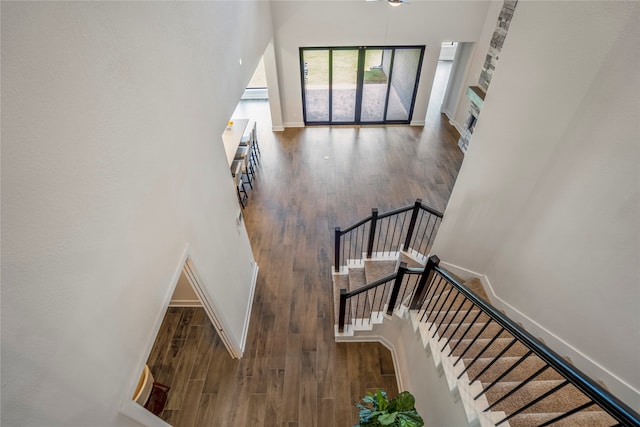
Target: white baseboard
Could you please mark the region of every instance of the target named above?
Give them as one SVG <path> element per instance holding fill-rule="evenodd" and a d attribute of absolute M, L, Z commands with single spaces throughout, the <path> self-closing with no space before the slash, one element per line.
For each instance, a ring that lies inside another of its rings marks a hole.
<path fill-rule="evenodd" d="M 259 88 L 255 89 L 246 89 L 245 90 L 240 100 L 269 100 L 268 93 L 268 88 Z"/>
<path fill-rule="evenodd" d="M 275 132 L 281 132 L 285 130 L 285 127 L 283 126 L 272 126 L 272 131 Z"/>
<path fill-rule="evenodd" d="M 282 125 L 286 128 L 295 127 L 293 128 L 301 127 L 305 127 L 305 126 L 304 122 L 286 122 Z"/>
<path fill-rule="evenodd" d="M 422 121 L 412 121 L 410 122 L 410 126 L 425 126 L 425 122 L 424 120 Z"/>
<path fill-rule="evenodd" d="M 473 278 L 481 278 L 482 275 L 476 272 L 456 265 L 441 261 L 439 265 L 448 271 L 465 280 L 469 280 Z"/>
<path fill-rule="evenodd" d="M 258 264 L 254 262 L 254 267 L 251 281 L 251 285 L 249 299 L 249 303 L 245 314 L 245 318 L 243 332 L 241 337 L 240 346 L 240 350 L 243 354 L 244 352 L 250 322 L 250 318 L 253 304 L 254 296 L 257 280 L 259 268 Z"/>
<path fill-rule="evenodd" d="M 514 321 L 522 324 L 529 333 L 544 340 L 545 344 L 562 356 L 568 356 L 576 367 L 589 375 L 593 380 L 601 380 L 616 397 L 633 407 L 635 402 L 640 401 L 640 391 L 626 381 L 586 355 L 581 351 L 534 320 L 524 313 L 514 307 L 497 295 L 487 275 L 444 262 L 440 262 L 440 266 L 466 280 L 473 278 L 479 278 L 493 304 L 497 309 L 502 310 Z"/>
<path fill-rule="evenodd" d="M 123 415 L 145 427 L 170 427 L 172 426 L 160 418 L 134 401 L 130 400 L 123 403 L 120 408 L 120 413 Z"/>
<path fill-rule="evenodd" d="M 464 128 L 448 113 L 450 112 L 444 111 L 444 113 L 447 117 L 449 121 L 449 124 L 455 127 L 458 132 L 458 133 L 462 134 L 464 132 Z"/>
<path fill-rule="evenodd" d="M 168 306 L 171 307 L 202 307 L 202 303 L 198 300 L 171 300 Z"/>

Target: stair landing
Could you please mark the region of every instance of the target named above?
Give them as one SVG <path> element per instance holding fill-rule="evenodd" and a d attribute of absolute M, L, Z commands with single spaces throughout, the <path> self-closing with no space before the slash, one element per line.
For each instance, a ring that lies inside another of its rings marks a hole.
<path fill-rule="evenodd" d="M 467 310 L 472 307 L 466 302 L 456 306 L 455 296 L 444 291 L 441 295 L 429 295 L 430 300 L 439 298 L 438 307 L 450 307 L 450 313 L 438 313 L 437 309 L 432 320 L 429 312 L 425 322 L 425 312 L 412 311 L 410 317 L 416 331 L 420 334 L 426 350 L 431 354 L 435 364 L 447 377 L 451 392 L 458 394 L 463 402 L 470 425 L 492 426 L 506 416 L 547 391 L 561 384 L 563 380 L 558 373 L 549 368 L 516 392 L 510 397 L 497 404 L 489 413 L 482 411 L 545 365 L 537 356 L 530 356 L 521 364 L 512 370 L 478 400 L 474 400 L 475 395 L 496 379 L 524 355 L 529 350 L 520 343 L 513 344 L 495 363 L 493 358 L 511 343 L 513 337 L 492 321 L 485 329 L 484 324 L 489 318 L 482 313 L 474 325 L 468 324 L 478 312 L 476 307 L 467 316 Z M 371 259 L 351 261 L 337 273 L 333 272 L 335 324 L 338 324 L 340 288 L 353 291 L 396 272 L 401 261 L 411 268 L 423 268 L 424 264 L 404 252 L 391 255 L 387 253 L 383 255 L 375 254 Z M 504 422 L 499 426 L 529 427 L 541 425 L 584 403 L 587 398 L 571 384 Z M 360 329 L 370 329 L 384 320 L 384 311 L 390 291 L 364 291 L 347 309 L 356 314 L 350 325 L 345 325 L 345 335 L 354 335 Z M 601 427 L 615 425 L 614 419 L 594 405 L 589 410 L 579 412 L 552 424 L 558 427 L 580 426 L 591 427 Z M 479 279 L 464 281 L 456 278 L 480 298 L 490 303 L 490 299 Z M 402 300 L 403 295 L 411 295 L 413 290 L 401 289 L 398 304 L 406 305 L 401 310 L 407 311 L 408 297 Z M 459 363 L 454 366 L 455 359 L 462 357 Z M 446 356 L 454 348 L 451 357 Z M 469 382 L 477 377 L 477 382 Z M 448 339 L 448 344 L 441 348 Z"/>

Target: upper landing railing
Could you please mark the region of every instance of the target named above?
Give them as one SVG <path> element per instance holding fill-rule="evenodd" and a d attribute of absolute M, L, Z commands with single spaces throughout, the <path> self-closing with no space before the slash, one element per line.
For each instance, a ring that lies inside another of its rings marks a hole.
<path fill-rule="evenodd" d="M 379 213 L 377 208 L 372 209 L 371 215 L 343 230 L 339 227 L 335 227 L 335 271 L 338 272 L 341 266 L 347 265 L 348 260 L 357 259 L 362 259 L 364 253 L 366 258 L 371 258 L 373 253 L 390 253 L 398 251 L 410 251 L 418 257 L 425 257 L 421 254 L 428 254 L 443 216 L 443 214 L 423 204 L 420 198 L 414 204 L 384 213 Z"/>

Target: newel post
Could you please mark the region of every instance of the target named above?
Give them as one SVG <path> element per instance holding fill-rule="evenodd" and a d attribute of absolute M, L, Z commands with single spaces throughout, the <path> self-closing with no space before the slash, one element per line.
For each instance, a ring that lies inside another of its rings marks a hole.
<path fill-rule="evenodd" d="M 422 199 L 417 199 L 414 205 L 412 214 L 404 244 L 403 251 L 407 251 L 409 247 L 414 231 L 415 226 L 422 202 Z"/>
<path fill-rule="evenodd" d="M 344 289 L 340 289 L 339 313 L 338 322 L 338 330 L 341 334 L 344 330 L 345 320 L 346 309 L 347 293 L 346 289 L 342 288 Z"/>
<path fill-rule="evenodd" d="M 334 263 L 335 261 L 334 268 L 335 272 L 339 272 L 340 270 L 340 246 L 341 232 L 341 228 L 339 227 L 335 227 L 334 232 Z"/>
<path fill-rule="evenodd" d="M 372 255 L 376 229 L 377 224 L 378 212 L 378 208 L 373 208 L 371 218 L 372 218 L 370 228 L 369 236 L 367 246 L 367 253 L 366 257 L 370 259 Z"/>
<path fill-rule="evenodd" d="M 440 262 L 440 260 L 436 255 L 432 255 L 428 260 L 414 293 L 414 297 L 413 298 L 410 305 L 410 309 L 418 309 L 421 303 L 424 299 L 428 290 L 426 285 L 429 281 L 429 279 L 434 271 L 434 268 L 438 266 Z"/>
<path fill-rule="evenodd" d="M 392 315 L 399 293 L 403 280 L 405 274 L 407 270 L 407 265 L 405 262 L 401 262 L 397 272 L 393 287 L 389 301 L 387 311 L 387 315 Z"/>

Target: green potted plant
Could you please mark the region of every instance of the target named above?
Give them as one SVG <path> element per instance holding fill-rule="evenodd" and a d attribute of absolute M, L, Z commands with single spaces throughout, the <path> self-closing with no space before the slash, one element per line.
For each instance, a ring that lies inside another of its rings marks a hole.
<path fill-rule="evenodd" d="M 399 394 L 393 400 L 388 400 L 387 394 L 383 389 L 378 389 L 374 394 L 370 393 L 362 399 L 362 403 L 356 403 L 355 405 L 359 410 L 359 415 L 360 423 L 353 427 L 380 426 L 403 427 L 420 427 L 424 426 L 424 422 L 422 418 L 415 409 L 415 398 L 410 392 L 404 391 Z"/>

